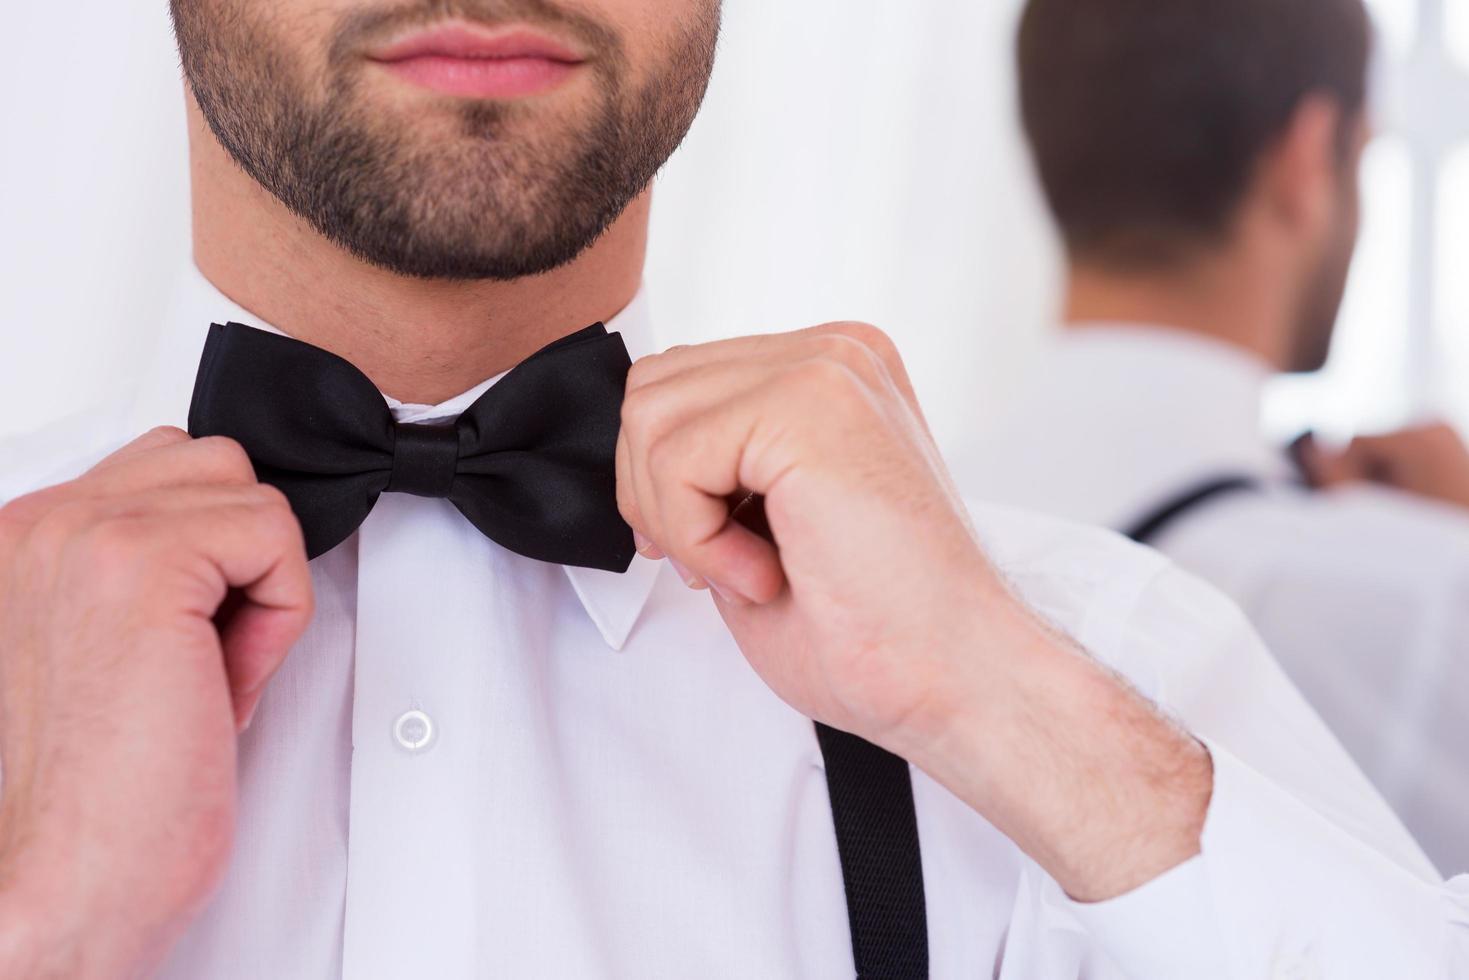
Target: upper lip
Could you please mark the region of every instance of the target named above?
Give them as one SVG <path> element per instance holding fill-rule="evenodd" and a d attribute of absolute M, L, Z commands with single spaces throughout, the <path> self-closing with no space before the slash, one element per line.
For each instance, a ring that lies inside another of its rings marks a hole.
<path fill-rule="evenodd" d="M 536 58 L 574 64 L 584 61 L 584 56 L 572 48 L 545 35 L 525 27 L 495 29 L 464 23 L 450 23 L 411 33 L 373 51 L 370 56 L 373 60 L 389 62 L 425 57 L 497 59 Z"/>

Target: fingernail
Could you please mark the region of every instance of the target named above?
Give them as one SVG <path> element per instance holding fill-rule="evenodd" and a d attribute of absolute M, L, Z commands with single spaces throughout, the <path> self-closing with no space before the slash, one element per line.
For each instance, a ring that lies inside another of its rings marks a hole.
<path fill-rule="evenodd" d="M 675 560 L 669 559 L 670 563 L 682 580 L 689 588 L 698 590 L 706 587 L 706 583 Z"/>
<path fill-rule="evenodd" d="M 257 702 L 246 716 L 240 726 L 238 734 L 243 735 L 250 727 L 259 708 L 259 702 Z"/>
<path fill-rule="evenodd" d="M 711 580 L 709 586 L 723 601 L 731 605 L 744 607 L 753 604 L 747 598 L 736 592 Z"/>

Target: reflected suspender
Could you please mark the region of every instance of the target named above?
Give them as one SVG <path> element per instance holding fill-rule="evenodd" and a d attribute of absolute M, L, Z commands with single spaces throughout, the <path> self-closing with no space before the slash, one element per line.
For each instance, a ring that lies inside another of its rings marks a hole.
<path fill-rule="evenodd" d="M 915 807 L 909 766 L 904 760 L 861 739 L 817 723 L 816 730 L 824 762 L 843 877 L 856 973 L 859 980 L 924 980 L 929 976 L 925 896 Z"/>

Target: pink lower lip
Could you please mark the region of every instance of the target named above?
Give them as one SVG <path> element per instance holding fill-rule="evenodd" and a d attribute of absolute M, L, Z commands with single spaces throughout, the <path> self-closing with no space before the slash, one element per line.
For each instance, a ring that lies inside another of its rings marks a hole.
<path fill-rule="evenodd" d="M 575 71 L 578 64 L 540 57 L 479 58 L 439 55 L 425 55 L 378 63 L 410 83 L 450 95 L 488 99 L 509 99 L 537 94 L 556 87 Z"/>

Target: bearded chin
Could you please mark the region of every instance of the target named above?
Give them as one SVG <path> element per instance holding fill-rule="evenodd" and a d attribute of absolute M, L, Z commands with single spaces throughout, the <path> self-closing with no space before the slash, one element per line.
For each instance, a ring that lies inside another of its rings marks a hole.
<path fill-rule="evenodd" d="M 288 208 L 305 218 L 319 233 L 366 262 L 408 277 L 467 280 L 510 280 L 541 274 L 571 262 L 600 236 L 652 178 L 622 145 L 623 124 L 615 101 L 608 99 L 580 124 L 591 128 L 566 135 L 534 132 L 517 139 L 528 123 L 494 105 L 464 106 L 455 138 L 424 146 L 369 124 L 344 96 L 294 123 L 277 129 L 293 152 L 266 172 L 286 175 L 272 190 Z"/>
<path fill-rule="evenodd" d="M 183 68 L 204 118 L 219 142 L 244 171 L 327 239 L 371 265 L 408 277 L 462 280 L 512 280 L 545 273 L 572 262 L 598 239 L 651 180 L 688 131 L 708 83 L 718 29 L 718 4 L 708 22 L 696 24 L 680 37 L 643 86 L 631 90 L 619 45 L 607 41 L 591 70 L 597 94 L 575 118 L 536 119 L 536 109 L 492 103 L 464 103 L 450 134 L 427 135 L 427 126 L 374 111 L 362 86 L 353 84 L 362 63 L 332 59 L 330 93 L 312 102 L 303 66 L 293 64 L 250 7 L 232 6 L 226 15 L 208 0 L 172 0 Z"/>

